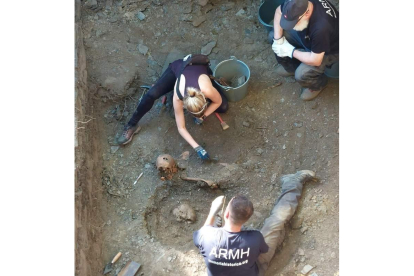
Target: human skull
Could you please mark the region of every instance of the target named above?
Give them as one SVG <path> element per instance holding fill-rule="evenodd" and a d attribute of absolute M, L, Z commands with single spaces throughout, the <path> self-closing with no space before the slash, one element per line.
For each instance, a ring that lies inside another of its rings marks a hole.
<path fill-rule="evenodd" d="M 176 163 L 174 159 L 171 155 L 165 154 L 163 154 L 158 157 L 156 161 L 156 166 L 159 171 L 164 172 L 170 173 L 173 172 L 176 167 Z"/>
<path fill-rule="evenodd" d="M 176 218 L 176 220 L 180 222 L 185 221 L 192 223 L 196 220 L 196 214 L 193 208 L 187 204 L 185 203 L 180 205 L 173 210 L 173 214 Z"/>

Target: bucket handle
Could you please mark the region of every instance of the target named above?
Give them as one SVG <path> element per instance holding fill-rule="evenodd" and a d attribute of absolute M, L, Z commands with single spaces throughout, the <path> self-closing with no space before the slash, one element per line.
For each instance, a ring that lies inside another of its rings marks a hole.
<path fill-rule="evenodd" d="M 230 56 L 230 59 L 238 61 L 236 60 L 238 59 L 234 56 Z"/>

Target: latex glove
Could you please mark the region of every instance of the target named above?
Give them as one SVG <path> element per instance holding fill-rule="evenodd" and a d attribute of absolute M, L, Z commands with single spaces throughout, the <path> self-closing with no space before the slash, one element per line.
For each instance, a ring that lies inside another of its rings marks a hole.
<path fill-rule="evenodd" d="M 292 58 L 293 56 L 293 52 L 295 48 L 293 45 L 292 45 L 285 39 L 283 43 L 279 46 L 278 47 L 278 53 L 275 53 L 280 57 L 288 57 Z"/>
<path fill-rule="evenodd" d="M 210 212 L 210 214 L 215 216 L 221 209 L 221 207 L 224 201 L 224 196 L 220 196 L 216 198 L 215 198 L 211 205 Z"/>
<path fill-rule="evenodd" d="M 194 121 L 197 125 L 201 125 L 203 123 L 203 119 L 201 118 L 194 117 Z"/>
<path fill-rule="evenodd" d="M 276 40 L 277 39 L 273 39 L 272 49 L 278 56 L 279 49 L 281 44 L 282 46 L 283 42 L 284 44 L 285 38 L 283 35 L 282 37 Z"/>
<path fill-rule="evenodd" d="M 210 157 L 209 156 L 205 149 L 200 146 L 199 146 L 195 148 L 195 150 L 200 158 L 203 160 L 209 160 Z"/>

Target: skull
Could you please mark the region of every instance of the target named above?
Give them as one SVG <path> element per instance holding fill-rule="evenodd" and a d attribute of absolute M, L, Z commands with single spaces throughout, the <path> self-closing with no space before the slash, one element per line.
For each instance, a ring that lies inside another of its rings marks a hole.
<path fill-rule="evenodd" d="M 176 165 L 176 163 L 172 156 L 167 154 L 163 154 L 158 157 L 156 161 L 156 166 L 159 171 L 164 172 L 170 173 L 175 171 Z"/>

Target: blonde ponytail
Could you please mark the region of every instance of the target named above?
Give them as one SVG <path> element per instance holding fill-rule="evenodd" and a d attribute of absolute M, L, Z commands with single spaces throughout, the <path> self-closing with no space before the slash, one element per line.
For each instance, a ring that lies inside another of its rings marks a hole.
<path fill-rule="evenodd" d="M 185 108 L 191 113 L 196 116 L 202 116 L 204 111 L 207 104 L 206 100 L 202 92 L 197 89 L 192 87 L 188 87 L 187 90 L 187 94 L 184 98 L 183 100 L 184 104 L 184 108 Z"/>

